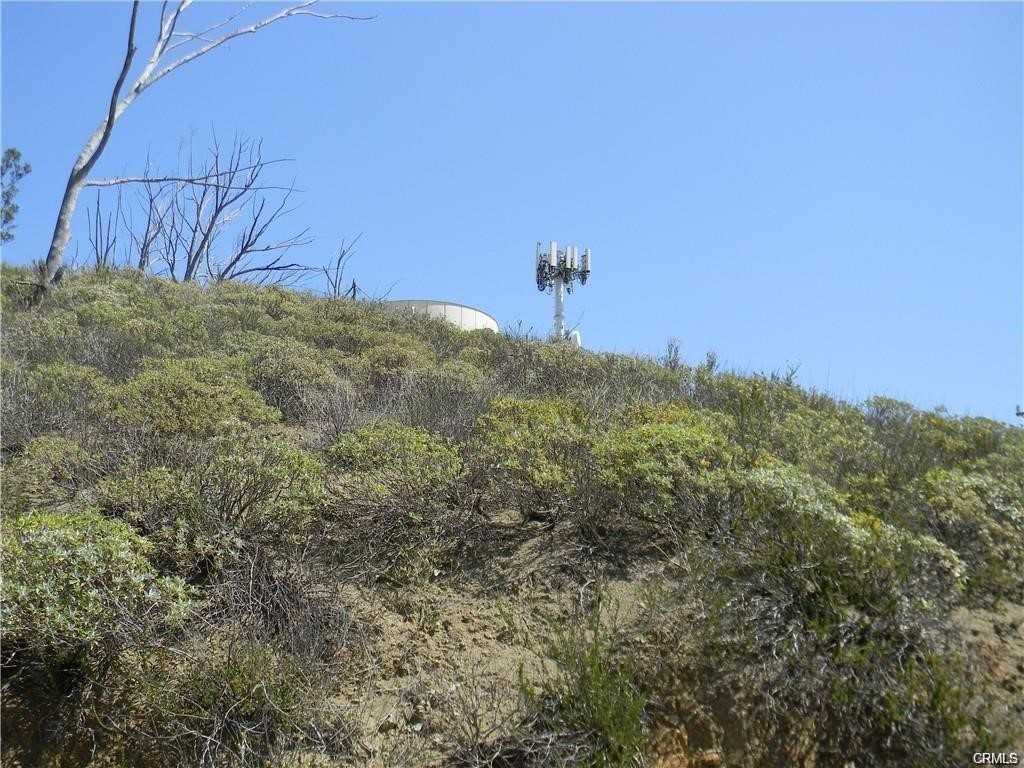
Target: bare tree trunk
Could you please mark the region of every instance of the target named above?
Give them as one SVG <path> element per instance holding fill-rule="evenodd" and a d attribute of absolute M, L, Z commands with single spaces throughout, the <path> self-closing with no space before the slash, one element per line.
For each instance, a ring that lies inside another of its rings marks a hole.
<path fill-rule="evenodd" d="M 136 51 L 134 43 L 136 23 L 140 0 L 134 0 L 132 10 L 126 55 L 121 71 L 113 89 L 107 116 L 86 143 L 71 172 L 59 210 L 53 236 L 46 260 L 44 286 L 48 287 L 54 284 L 63 259 L 63 254 L 71 237 L 71 222 L 79 195 L 84 187 L 89 172 L 98 160 L 108 141 L 119 110 L 119 97 Z"/>

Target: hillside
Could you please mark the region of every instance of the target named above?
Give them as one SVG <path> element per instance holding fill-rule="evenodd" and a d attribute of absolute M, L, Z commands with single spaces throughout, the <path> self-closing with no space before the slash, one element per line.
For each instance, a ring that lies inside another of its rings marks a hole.
<path fill-rule="evenodd" d="M 78 272 L 34 307 L 26 271 L 4 267 L 2 289 L 2 490 L 3 766 L 781 766 L 968 765 L 974 752 L 1024 751 L 1024 430 L 988 420 L 924 411 L 881 397 L 855 406 L 803 389 L 785 376 L 752 376 L 585 351 L 480 331 L 464 332 L 423 316 L 390 313 L 378 305 L 230 283 L 201 289 L 125 271 Z"/>

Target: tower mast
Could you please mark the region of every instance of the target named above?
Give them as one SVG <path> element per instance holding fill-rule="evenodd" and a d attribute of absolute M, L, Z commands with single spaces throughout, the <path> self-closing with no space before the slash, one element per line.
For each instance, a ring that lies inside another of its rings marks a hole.
<path fill-rule="evenodd" d="M 566 341 L 565 320 L 565 294 L 572 292 L 573 283 L 578 280 L 581 285 L 586 283 L 591 271 L 591 255 L 589 247 L 585 249 L 581 260 L 577 246 L 567 245 L 563 251 L 558 251 L 557 241 L 550 241 L 548 253 L 542 253 L 542 244 L 538 241 L 536 245 L 536 282 L 539 291 L 551 291 L 554 296 L 554 315 L 552 341 Z M 573 334 L 573 342 L 579 345 L 579 334 Z"/>

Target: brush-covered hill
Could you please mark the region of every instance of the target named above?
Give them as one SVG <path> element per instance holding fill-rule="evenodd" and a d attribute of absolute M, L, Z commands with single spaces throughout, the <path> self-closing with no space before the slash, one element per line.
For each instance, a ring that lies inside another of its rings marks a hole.
<path fill-rule="evenodd" d="M 480 331 L 462 332 L 437 320 L 276 288 L 180 285 L 127 271 L 75 272 L 40 302 L 33 302 L 28 272 L 6 267 L 2 287 L 2 500 L 3 764 L 70 766 L 444 765 L 451 766 L 968 766 L 973 752 L 1021 749 L 1024 597 L 1024 431 L 1001 423 L 920 410 L 886 398 L 853 405 L 802 389 L 784 376 L 753 376 L 590 352 Z"/>

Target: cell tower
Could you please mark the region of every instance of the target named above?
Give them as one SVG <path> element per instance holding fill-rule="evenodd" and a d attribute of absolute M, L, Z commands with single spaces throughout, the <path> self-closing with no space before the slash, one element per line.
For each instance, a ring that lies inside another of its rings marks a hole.
<path fill-rule="evenodd" d="M 538 241 L 536 247 L 536 281 L 539 292 L 550 291 L 554 294 L 554 322 L 552 336 L 553 341 L 571 340 L 576 346 L 582 345 L 579 333 L 574 331 L 567 336 L 564 325 L 564 294 L 572 292 L 573 283 L 578 280 L 581 285 L 586 283 L 591 271 L 591 253 L 589 248 L 585 248 L 581 260 L 576 246 L 567 245 L 563 251 L 558 250 L 556 241 L 551 241 L 548 253 L 542 253 L 542 244 Z"/>

